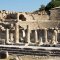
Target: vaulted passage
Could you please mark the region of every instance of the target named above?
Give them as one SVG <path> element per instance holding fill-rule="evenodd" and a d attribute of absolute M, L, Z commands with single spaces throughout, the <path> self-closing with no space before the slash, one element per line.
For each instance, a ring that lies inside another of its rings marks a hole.
<path fill-rule="evenodd" d="M 26 19 L 22 13 L 19 17 L 19 20 L 26 21 Z"/>

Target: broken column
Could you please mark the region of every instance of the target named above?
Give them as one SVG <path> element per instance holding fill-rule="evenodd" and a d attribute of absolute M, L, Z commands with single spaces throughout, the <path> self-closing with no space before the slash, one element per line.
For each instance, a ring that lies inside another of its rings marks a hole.
<path fill-rule="evenodd" d="M 55 35 L 53 35 L 52 38 L 52 44 L 56 44 L 55 37 Z"/>
<path fill-rule="evenodd" d="M 37 30 L 35 30 L 35 40 L 36 44 L 38 41 L 38 37 Z"/>
<path fill-rule="evenodd" d="M 6 43 L 9 43 L 9 29 L 7 27 L 6 32 Z"/>
<path fill-rule="evenodd" d="M 44 31 L 45 43 L 49 44 L 48 43 L 47 34 L 47 28 L 45 28 Z"/>
<path fill-rule="evenodd" d="M 15 23 L 15 43 L 19 43 L 19 27 L 18 23 Z"/>
<path fill-rule="evenodd" d="M 13 33 L 10 33 L 10 41 L 13 42 Z"/>
<path fill-rule="evenodd" d="M 17 13 L 17 21 L 19 21 L 19 13 Z"/>
<path fill-rule="evenodd" d="M 23 37 L 25 37 L 25 30 L 22 30 Z"/>
<path fill-rule="evenodd" d="M 56 44 L 58 42 L 57 39 L 57 30 L 54 30 L 55 38 Z"/>

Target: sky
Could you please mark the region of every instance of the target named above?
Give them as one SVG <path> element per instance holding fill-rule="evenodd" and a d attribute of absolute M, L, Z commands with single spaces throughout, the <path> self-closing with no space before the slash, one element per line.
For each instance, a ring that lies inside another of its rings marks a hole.
<path fill-rule="evenodd" d="M 42 4 L 46 5 L 52 0 L 0 0 L 0 10 L 5 10 L 12 11 L 25 12 L 31 12 L 37 10 L 41 7 Z"/>

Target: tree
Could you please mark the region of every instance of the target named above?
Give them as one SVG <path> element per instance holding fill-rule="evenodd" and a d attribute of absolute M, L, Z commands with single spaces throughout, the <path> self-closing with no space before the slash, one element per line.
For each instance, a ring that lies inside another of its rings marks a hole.
<path fill-rule="evenodd" d="M 49 2 L 45 8 L 46 11 L 47 9 L 47 11 L 51 9 L 52 8 L 60 6 L 60 0 L 51 0 L 51 2 Z"/>
<path fill-rule="evenodd" d="M 39 11 L 45 10 L 45 5 L 41 5 L 41 8 L 40 6 Z"/>
<path fill-rule="evenodd" d="M 37 10 L 32 13 L 39 13 L 37 12 L 41 11 L 45 10 L 45 5 L 41 5 L 41 7 Z"/>
<path fill-rule="evenodd" d="M 33 12 L 36 13 L 43 10 L 47 10 L 45 11 L 49 13 L 49 10 L 52 8 L 60 6 L 60 0 L 52 0 L 45 6 L 46 5 L 41 5 L 41 7 L 37 10 Z"/>

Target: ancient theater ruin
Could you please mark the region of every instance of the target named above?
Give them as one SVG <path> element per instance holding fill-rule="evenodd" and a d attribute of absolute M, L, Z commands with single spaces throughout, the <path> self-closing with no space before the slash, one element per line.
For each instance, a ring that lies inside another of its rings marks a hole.
<path fill-rule="evenodd" d="M 0 44 L 9 45 L 9 44 L 12 45 L 18 44 L 19 45 L 24 44 L 24 46 L 28 46 L 29 45 L 34 44 L 38 46 L 45 44 L 59 44 L 60 42 L 60 36 L 59 38 L 60 34 L 60 7 L 56 7 L 50 10 L 50 15 L 48 15 L 46 11 L 41 11 L 36 13 L 22 12 L 18 12 L 6 11 L 4 10 L 0 11 Z"/>

